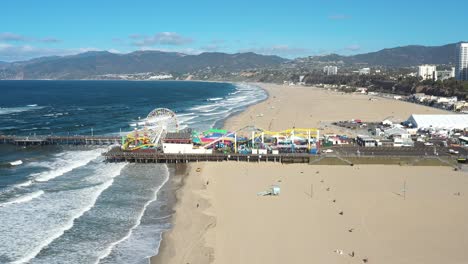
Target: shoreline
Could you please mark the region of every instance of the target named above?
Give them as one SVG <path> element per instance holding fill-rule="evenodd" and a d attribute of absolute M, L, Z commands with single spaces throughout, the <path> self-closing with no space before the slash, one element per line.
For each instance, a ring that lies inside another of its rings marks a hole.
<path fill-rule="evenodd" d="M 203 191 L 207 188 L 209 181 L 195 177 L 190 177 L 190 175 L 201 175 L 200 171 L 196 171 L 203 168 L 203 164 L 190 164 L 185 167 L 184 172 L 180 172 L 178 176 L 171 179 L 169 190 L 171 190 L 174 197 L 174 202 L 172 205 L 171 228 L 163 233 L 161 242 L 158 250 L 158 254 L 150 258 L 150 264 L 181 263 L 192 263 L 194 262 L 186 262 L 186 258 L 198 260 L 194 263 L 209 263 L 213 260 L 213 249 L 205 245 L 204 234 L 199 232 L 207 231 L 216 225 L 216 221 L 213 214 L 209 213 L 211 206 L 210 200 Z M 179 252 L 180 248 L 184 250 L 181 255 Z"/>
<path fill-rule="evenodd" d="M 172 211 L 171 228 L 168 230 L 162 233 L 161 241 L 156 255 L 152 256 L 150 259 L 150 264 L 164 264 L 170 262 L 174 262 L 175 254 L 175 250 L 177 242 L 173 237 L 174 229 L 174 225 L 176 224 L 178 215 L 182 214 L 187 215 L 193 215 L 195 212 L 184 205 L 182 199 L 189 190 L 188 186 L 186 186 L 186 181 L 189 175 L 197 173 L 198 168 L 202 169 L 203 165 L 199 164 L 186 164 L 183 171 L 177 172 L 177 166 L 173 177 L 168 182 L 172 187 L 166 187 L 174 192 L 172 194 L 174 202 L 168 205 L 172 207 Z M 267 101 L 270 97 L 269 91 L 258 83 L 246 83 L 244 84 L 255 86 L 264 91 L 265 92 L 266 97 L 258 101 L 254 102 L 222 119 L 216 122 L 214 126 L 225 128 L 225 125 L 228 120 L 241 114 L 251 107 L 263 102 Z M 212 249 L 208 247 L 203 247 L 204 251 L 208 252 L 208 262 L 197 262 L 200 263 L 212 263 Z M 207 209 L 211 207 L 208 200 L 198 195 L 198 200 L 205 204 Z M 218 82 L 221 83 L 228 83 L 236 86 L 240 83 L 226 82 Z M 215 226 L 215 220 L 211 223 Z M 179 212 L 183 210 L 185 212 Z"/>
<path fill-rule="evenodd" d="M 266 96 L 265 98 L 258 101 L 253 102 L 245 107 L 245 108 L 238 110 L 233 113 L 231 113 L 225 118 L 220 120 L 215 123 L 215 127 L 226 129 L 225 125 L 228 120 L 233 118 L 241 114 L 247 110 L 249 108 L 253 106 L 261 103 L 267 101 L 270 97 L 268 90 L 261 86 L 260 83 L 246 83 L 244 84 L 255 86 L 264 91 Z M 239 84 L 240 83 L 226 82 L 231 84 L 235 86 Z"/>
<path fill-rule="evenodd" d="M 349 263 L 350 260 L 333 252 L 337 248 L 350 252 L 356 250 L 356 258 L 353 263 L 362 263 L 362 259 L 370 258 L 374 263 L 397 263 L 405 258 L 416 260 L 424 254 L 425 263 L 441 263 L 434 254 L 424 252 L 418 245 L 429 239 L 437 226 L 444 226 L 448 231 L 436 234 L 443 238 L 440 242 L 453 244 L 453 252 L 443 247 L 445 256 L 457 256 L 456 260 L 468 258 L 460 248 L 465 245 L 456 234 L 459 230 L 454 226 L 447 224 L 454 215 L 454 210 L 461 210 L 463 202 L 452 200 L 457 188 L 468 192 L 468 182 L 462 177 L 464 172 L 456 172 L 447 167 L 376 165 L 338 166 L 298 164 L 243 164 L 239 166 L 236 162 L 202 163 L 190 164 L 182 185 L 177 190 L 171 229 L 163 233 L 159 254 L 151 258 L 151 264 L 162 263 L 189 263 L 193 264 L 218 263 L 301 263 L 313 261 L 320 263 Z M 253 84 L 267 91 L 268 97 L 225 119 L 222 126 L 233 130 L 252 123 L 269 130 L 284 129 L 291 127 L 319 127 L 322 121 L 353 118 L 373 119 L 383 118 L 392 114 L 397 118 L 405 118 L 414 113 L 441 113 L 437 109 L 384 98 L 376 102 L 369 101 L 367 96 L 345 95 L 312 87 L 292 87 L 260 83 Z M 376 206 L 372 201 L 383 201 L 393 209 L 403 206 L 398 195 L 392 194 L 393 190 L 400 190 L 403 178 L 411 183 L 415 199 L 404 211 L 390 211 Z M 285 189 L 278 198 L 262 198 L 254 195 L 274 182 L 279 182 Z M 328 204 L 334 191 L 346 213 L 344 217 L 337 217 Z M 401 237 L 398 243 L 377 249 L 375 243 L 389 240 L 386 235 Z M 424 202 L 430 197 L 422 186 L 436 193 L 440 202 L 435 205 Z M 358 229 L 354 237 L 336 230 L 349 228 L 343 221 L 351 223 Z M 324 182 L 319 179 L 325 174 L 333 191 L 315 189 Z M 301 210 L 309 207 L 310 199 L 302 190 L 304 186 L 314 195 L 313 210 Z M 404 213 L 412 215 L 416 222 L 412 221 L 407 225 L 399 220 Z M 431 231 L 426 235 L 419 233 L 413 226 L 418 224 Z M 377 210 L 371 215 L 353 204 L 354 200 L 359 201 L 366 210 Z M 399 253 L 391 258 L 384 249 L 393 247 Z M 438 188 L 441 184 L 450 185 L 448 193 L 443 193 Z M 468 218 L 464 213 L 456 222 L 461 223 Z M 290 222 L 296 224 L 288 229 L 281 228 Z M 429 216 L 426 211 L 445 212 Z M 447 183 L 442 175 L 453 175 Z M 399 230 L 392 227 L 391 222 L 398 222 Z M 378 215 L 390 215 L 389 219 L 379 218 Z M 442 246 L 433 241 L 431 246 L 437 248 Z M 284 177 L 295 173 L 297 177 Z M 361 193 L 360 188 L 369 189 Z M 455 207 L 450 210 L 449 202 Z M 372 189 L 378 185 L 378 192 Z M 361 229 L 368 230 L 362 234 Z M 291 244 L 298 248 L 286 246 Z"/>
<path fill-rule="evenodd" d="M 162 190 L 163 191 L 162 195 L 166 194 L 168 198 L 169 202 L 167 205 L 169 213 L 171 216 L 170 225 L 171 225 L 170 229 L 166 230 L 161 234 L 161 238 L 159 246 L 156 250 L 157 250 L 156 255 L 150 257 L 149 259 L 152 264 L 154 259 L 158 259 L 160 257 L 161 253 L 167 251 L 167 244 L 169 243 L 165 237 L 165 234 L 170 231 L 173 227 L 173 219 L 175 215 L 175 209 L 180 199 L 178 195 L 180 191 L 183 186 L 189 170 L 190 165 L 184 164 L 175 164 L 170 167 L 170 179 L 165 185 Z"/>

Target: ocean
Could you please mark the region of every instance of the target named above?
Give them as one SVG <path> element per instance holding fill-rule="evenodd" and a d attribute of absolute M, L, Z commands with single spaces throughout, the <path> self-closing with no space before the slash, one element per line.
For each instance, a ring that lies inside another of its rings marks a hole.
<path fill-rule="evenodd" d="M 150 257 L 157 253 L 162 233 L 170 228 L 171 209 L 167 207 L 171 196 L 163 190 L 164 185 L 174 173 L 174 169 L 164 164 L 145 164 L 105 163 L 101 155 L 107 147 L 50 146 L 25 148 L 0 144 L 0 263 L 148 263 Z M 189 127 L 201 130 L 221 126 L 226 118 L 267 97 L 263 90 L 253 85 L 221 83 L 159 81 L 155 82 L 133 81 L 0 81 L 0 134 L 16 135 L 123 135 L 131 131 L 136 123 L 153 109 L 163 107 L 175 110 L 181 128 Z M 23 165 L 12 167 L 9 162 L 22 159 Z"/>

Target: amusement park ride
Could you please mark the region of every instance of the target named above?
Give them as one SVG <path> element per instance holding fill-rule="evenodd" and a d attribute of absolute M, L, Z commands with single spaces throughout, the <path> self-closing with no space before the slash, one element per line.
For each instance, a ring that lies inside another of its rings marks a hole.
<path fill-rule="evenodd" d="M 154 148 L 157 147 L 161 140 L 167 132 L 178 132 L 179 126 L 176 115 L 174 112 L 166 108 L 157 108 L 150 112 L 142 124 L 145 126 L 141 129 L 135 128 L 135 130 L 129 133 L 126 137 L 122 138 L 122 150 L 133 150 Z"/>
<path fill-rule="evenodd" d="M 319 146 L 319 131 L 316 129 L 303 129 L 295 128 L 277 132 L 265 130 L 249 126 L 231 132 L 221 129 L 210 129 L 200 133 L 190 129 L 185 129 L 179 132 L 179 125 L 176 114 L 171 110 L 164 108 L 157 108 L 150 112 L 146 118 L 141 123 L 144 127 L 136 128 L 122 139 L 122 150 L 127 151 L 160 151 L 166 153 L 181 153 L 185 154 L 210 153 L 214 151 L 227 153 L 256 154 L 265 154 L 292 153 L 296 152 L 305 153 L 317 153 Z"/>

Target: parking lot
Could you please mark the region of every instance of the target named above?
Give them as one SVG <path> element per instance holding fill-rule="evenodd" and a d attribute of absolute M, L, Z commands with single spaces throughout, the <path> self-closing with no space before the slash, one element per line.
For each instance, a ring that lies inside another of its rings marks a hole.
<path fill-rule="evenodd" d="M 346 156 L 358 156 L 362 155 L 367 156 L 444 156 L 465 157 L 468 155 L 468 151 L 465 149 L 459 147 L 450 149 L 458 151 L 458 154 L 453 154 L 449 153 L 449 148 L 437 146 L 424 146 L 423 144 L 419 144 L 414 147 L 362 147 L 353 145 L 351 146 L 335 146 L 331 148 L 336 154 Z"/>

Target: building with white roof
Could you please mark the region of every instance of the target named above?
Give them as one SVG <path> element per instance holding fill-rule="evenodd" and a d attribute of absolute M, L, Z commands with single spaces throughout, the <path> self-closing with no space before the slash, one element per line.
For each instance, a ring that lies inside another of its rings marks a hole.
<path fill-rule="evenodd" d="M 436 129 L 444 129 L 449 130 L 458 129 L 462 130 L 468 127 L 468 115 L 462 114 L 456 114 L 450 115 L 452 114 L 442 115 L 426 115 L 412 114 L 407 121 L 412 127 L 420 129 L 427 129 L 431 128 Z"/>
<path fill-rule="evenodd" d="M 363 68 L 358 71 L 360 75 L 370 75 L 371 71 L 371 69 L 369 68 Z"/>

